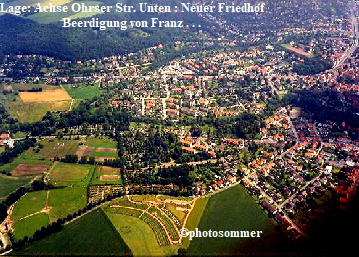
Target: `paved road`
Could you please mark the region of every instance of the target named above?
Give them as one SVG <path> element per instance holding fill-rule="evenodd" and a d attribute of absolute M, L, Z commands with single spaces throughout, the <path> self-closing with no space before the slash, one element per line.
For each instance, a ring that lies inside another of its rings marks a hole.
<path fill-rule="evenodd" d="M 358 26 L 358 22 L 356 16 L 356 9 L 355 5 L 356 5 L 355 1 L 352 0 L 350 4 L 349 11 L 350 9 L 350 15 L 352 22 L 352 30 L 354 38 L 354 42 L 353 43 L 350 47 L 343 55 L 340 59 L 340 61 L 334 66 L 332 70 L 336 70 L 337 69 L 354 53 L 358 46 L 359 36 Z"/>

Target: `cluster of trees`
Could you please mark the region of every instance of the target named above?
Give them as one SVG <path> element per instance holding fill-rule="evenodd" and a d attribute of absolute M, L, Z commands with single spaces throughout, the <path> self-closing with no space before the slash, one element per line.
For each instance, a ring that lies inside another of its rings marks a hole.
<path fill-rule="evenodd" d="M 19 89 L 18 92 L 41 92 L 44 90 L 40 87 L 38 88 L 33 88 L 26 90 Z"/>
<path fill-rule="evenodd" d="M 193 165 L 187 165 L 173 166 L 166 168 L 158 168 L 158 170 L 154 169 L 133 174 L 130 174 L 126 177 L 129 179 L 129 183 L 134 184 L 143 184 L 141 185 L 156 184 L 167 185 L 172 183 L 173 184 L 180 187 L 184 191 L 191 190 L 196 182 L 202 182 L 208 185 L 215 181 L 215 175 L 222 175 L 223 170 L 217 164 L 207 163 L 209 164 Z"/>
<path fill-rule="evenodd" d="M 333 65 L 329 62 L 320 57 L 312 57 L 314 58 L 303 57 L 304 61 L 303 63 L 295 63 L 293 66 L 293 72 L 295 72 L 299 74 L 300 75 L 310 75 L 317 74 L 326 70 L 330 69 Z"/>
<path fill-rule="evenodd" d="M 97 28 L 63 28 L 60 23 L 42 24 L 23 18 L 7 14 L 0 17 L 0 30 L 5 31 L 0 49 L 1 53 L 28 54 L 36 53 L 65 60 L 73 60 L 90 59 L 102 57 L 136 52 L 142 49 L 154 46 L 160 43 L 171 42 L 178 37 L 180 41 L 189 36 L 181 29 L 167 28 L 144 28 L 121 30 L 118 28 L 108 28 L 104 31 Z M 101 15 L 101 20 L 145 20 L 150 21 L 153 16 L 151 13 L 145 13 L 138 12 L 134 13 L 128 13 L 124 16 L 116 13 L 108 13 Z M 176 20 L 183 19 L 188 20 L 189 24 L 196 24 L 191 21 L 201 20 L 196 13 L 180 13 L 176 14 L 170 13 L 163 13 L 160 20 Z M 111 0 L 106 0 L 106 6 L 118 3 Z M 147 36 L 142 36 L 137 30 L 141 30 Z M 83 20 L 91 20 L 91 18 L 83 18 Z M 134 5 L 133 0 L 129 4 Z M 21 40 L 22 44 L 18 44 Z"/>
<path fill-rule="evenodd" d="M 126 159 L 122 157 L 113 159 L 106 159 L 103 161 L 96 161 L 94 157 L 81 156 L 80 160 L 76 154 L 68 154 L 63 158 L 55 157 L 54 160 L 56 161 L 60 161 L 70 163 L 89 164 L 93 164 L 100 165 L 109 166 L 117 168 L 122 168 L 124 167 L 126 163 Z"/>
<path fill-rule="evenodd" d="M 329 89 L 321 92 L 316 92 L 312 90 L 305 90 L 297 91 L 293 94 L 290 94 L 285 97 L 285 99 L 288 103 L 292 105 L 301 107 L 304 112 L 308 114 L 316 120 L 320 122 L 325 122 L 329 120 L 333 121 L 339 124 L 345 122 L 347 126 L 359 127 L 358 111 L 355 107 L 356 101 L 358 100 L 357 96 L 349 94 L 343 94 L 339 95 L 338 93 L 334 91 Z M 357 132 L 353 131 L 350 131 L 349 136 L 354 139 L 357 138 Z"/>
<path fill-rule="evenodd" d="M 236 118 L 235 134 L 240 138 L 252 139 L 256 139 L 256 138 L 260 131 L 260 128 L 264 125 L 262 120 L 260 116 L 250 113 L 243 113 Z"/>

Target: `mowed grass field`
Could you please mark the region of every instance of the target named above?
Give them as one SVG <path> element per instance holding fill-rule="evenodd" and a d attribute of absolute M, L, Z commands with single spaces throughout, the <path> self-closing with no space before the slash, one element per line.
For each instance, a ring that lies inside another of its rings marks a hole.
<path fill-rule="evenodd" d="M 15 204 L 12 215 L 11 216 L 11 220 L 16 221 L 34 213 L 41 211 L 45 206 L 47 202 L 47 191 L 37 191 L 39 192 L 34 192 L 28 193 L 19 199 L 17 203 Z"/>
<path fill-rule="evenodd" d="M 0 174 L 0 199 L 4 198 L 12 192 L 16 190 L 18 188 L 30 182 L 30 178 L 19 177 L 15 178 L 16 177 L 7 176 Z M 1 170 L 1 166 L 0 168 Z"/>
<path fill-rule="evenodd" d="M 60 232 L 52 235 L 42 240 L 35 242 L 27 248 L 16 254 L 31 255 L 61 255 L 65 253 L 68 255 L 107 256 L 115 255 L 119 256 L 128 255 L 132 255 L 131 251 L 106 215 L 101 209 L 97 209 L 68 225 Z"/>
<path fill-rule="evenodd" d="M 111 138 L 105 137 L 99 137 L 97 138 L 87 138 L 85 144 L 90 147 L 101 148 L 117 148 L 117 144 L 116 141 L 112 140 Z"/>
<path fill-rule="evenodd" d="M 198 226 L 198 230 L 205 231 L 211 230 L 214 231 L 263 231 L 262 236 L 258 238 L 194 238 L 190 243 L 188 250 L 190 254 L 213 255 L 225 254 L 229 255 L 243 253 L 272 253 L 297 252 L 290 240 L 276 224 L 273 220 L 269 219 L 265 213 L 247 192 L 243 186 L 238 186 L 227 189 L 220 193 L 214 195 L 209 199 Z"/>
<path fill-rule="evenodd" d="M 77 85 L 63 85 L 64 88 L 72 98 L 77 99 L 91 99 L 95 97 L 100 95 L 102 91 L 98 86 Z M 80 16 L 80 13 L 78 13 L 77 16 Z M 72 87 L 75 86 L 77 87 Z"/>
<path fill-rule="evenodd" d="M 179 247 L 178 245 L 165 246 L 161 247 L 158 244 L 154 233 L 150 227 L 143 221 L 139 218 L 121 214 L 106 213 L 109 218 L 114 226 L 120 234 L 125 242 L 131 250 L 135 256 L 169 256 L 177 254 L 177 251 Z"/>
<path fill-rule="evenodd" d="M 86 206 L 87 202 L 87 191 L 86 187 L 69 187 L 67 188 L 59 189 L 55 189 L 50 191 L 49 199 L 48 203 L 51 208 L 50 213 L 50 221 L 55 222 L 59 218 L 65 218 L 68 214 L 73 213 L 82 208 Z"/>
<path fill-rule="evenodd" d="M 67 163 L 56 163 L 50 173 L 50 182 L 56 186 L 87 186 L 91 179 L 92 175 L 94 171 L 94 166 L 90 165 L 86 165 Z"/>
<path fill-rule="evenodd" d="M 49 218 L 48 214 L 44 213 L 39 213 L 25 219 L 19 221 L 14 224 L 14 231 L 13 233 L 16 240 L 22 239 L 26 236 L 30 237 L 31 236 L 38 230 L 42 227 L 46 227 L 49 223 Z"/>

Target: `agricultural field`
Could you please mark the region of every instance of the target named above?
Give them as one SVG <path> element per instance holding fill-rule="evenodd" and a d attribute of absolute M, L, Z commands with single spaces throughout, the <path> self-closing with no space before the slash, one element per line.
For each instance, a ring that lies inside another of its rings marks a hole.
<path fill-rule="evenodd" d="M 53 90 L 48 90 L 40 92 L 19 92 L 19 95 L 21 99 L 24 103 L 48 102 L 67 101 L 72 99 L 68 93 L 65 90 L 61 89 L 57 89 Z"/>
<path fill-rule="evenodd" d="M 52 162 L 49 160 L 44 159 L 46 158 L 41 157 L 37 157 L 27 156 L 25 151 L 25 153 L 23 153 L 17 157 L 13 159 L 14 160 L 10 163 L 5 164 L 1 166 L 0 165 L 0 170 L 3 170 L 8 173 L 10 172 L 11 173 L 20 165 L 36 164 L 37 165 L 52 165 Z"/>
<path fill-rule="evenodd" d="M 12 175 L 16 177 L 19 176 L 29 176 L 33 175 L 44 174 L 50 167 L 50 165 L 42 164 L 20 164 L 12 171 Z"/>
<path fill-rule="evenodd" d="M 91 99 L 95 97 L 101 95 L 101 90 L 98 86 L 74 85 L 63 85 L 64 88 L 72 98 L 77 99 Z M 82 14 L 89 15 L 88 13 L 82 13 Z M 76 15 L 78 16 L 82 15 L 79 13 Z M 76 18 L 72 18 L 70 19 L 74 19 Z"/>
<path fill-rule="evenodd" d="M 0 199 L 4 198 L 12 192 L 16 190 L 18 188 L 30 182 L 30 178 L 19 177 L 17 178 L 0 174 L 0 186 L 1 184 L 0 191 Z"/>
<path fill-rule="evenodd" d="M 75 212 L 85 207 L 87 203 L 87 189 L 84 187 L 67 187 L 67 188 L 51 190 L 49 196 L 48 204 L 51 208 L 49 214 L 50 218 L 50 222 L 55 222 L 57 219 L 66 217 L 67 215 Z"/>
<path fill-rule="evenodd" d="M 119 168 L 114 168 L 105 166 L 95 167 L 95 171 L 93 176 L 91 182 L 92 185 L 111 184 L 123 184 L 122 176 Z"/>
<path fill-rule="evenodd" d="M 242 186 L 239 186 L 230 188 L 212 196 L 208 201 L 198 226 L 198 230 L 205 231 L 211 230 L 214 231 L 263 231 L 262 237 L 258 238 L 195 238 L 190 242 L 188 250 L 189 254 L 210 254 L 215 255 L 219 253 L 225 253 L 229 255 L 232 253 L 263 253 L 274 252 L 278 253 L 282 252 L 295 251 L 292 243 L 274 221 L 268 218 L 266 214 L 258 205 Z"/>
<path fill-rule="evenodd" d="M 50 181 L 53 185 L 58 186 L 75 186 L 73 185 L 82 186 L 87 186 L 91 179 L 92 175 L 94 171 L 94 166 L 90 165 L 86 165 L 67 163 L 56 163 L 51 171 L 49 175 Z"/>
<path fill-rule="evenodd" d="M 76 155 L 80 158 L 83 156 L 88 156 L 86 157 L 92 156 L 92 154 L 95 148 L 94 147 L 90 147 L 81 145 L 80 147 L 79 145 L 76 151 Z"/>
<path fill-rule="evenodd" d="M 35 242 L 27 248 L 16 254 L 31 255 L 61 255 L 65 252 L 69 255 L 92 255 L 96 256 L 103 255 L 132 255 L 131 251 L 106 215 L 101 209 L 97 209 L 68 225 L 60 232 L 52 235 L 42 240 Z"/>

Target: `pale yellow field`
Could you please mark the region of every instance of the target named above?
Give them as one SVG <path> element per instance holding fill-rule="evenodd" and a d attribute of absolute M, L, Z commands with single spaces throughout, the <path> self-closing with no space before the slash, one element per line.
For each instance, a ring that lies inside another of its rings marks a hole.
<path fill-rule="evenodd" d="M 71 100 L 71 98 L 69 94 L 64 90 L 60 89 L 55 89 L 57 90 L 50 90 L 39 92 L 20 92 L 19 95 L 21 99 L 24 103 L 47 102 L 62 101 L 67 100 Z"/>

